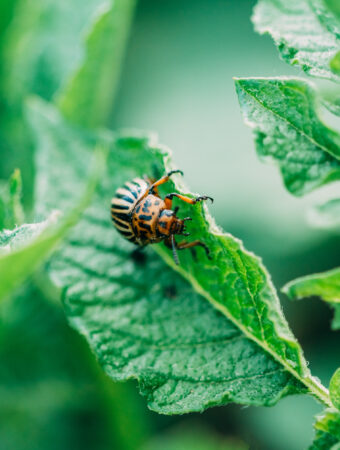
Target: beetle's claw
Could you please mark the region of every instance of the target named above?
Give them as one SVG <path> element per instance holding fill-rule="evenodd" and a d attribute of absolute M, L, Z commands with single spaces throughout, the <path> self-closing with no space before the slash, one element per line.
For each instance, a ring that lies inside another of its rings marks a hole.
<path fill-rule="evenodd" d="M 196 197 L 195 200 L 197 202 L 205 200 L 209 200 L 208 199 L 213 203 L 214 201 L 215 200 L 211 197 L 203 195 L 203 196 Z"/>
<path fill-rule="evenodd" d="M 177 173 L 181 174 L 183 176 L 184 174 L 182 170 L 173 170 L 169 172 L 168 172 L 167 176 L 169 177 L 174 174 Z"/>
<path fill-rule="evenodd" d="M 187 217 L 181 220 L 185 221 L 192 221 L 192 218 L 191 217 Z"/>

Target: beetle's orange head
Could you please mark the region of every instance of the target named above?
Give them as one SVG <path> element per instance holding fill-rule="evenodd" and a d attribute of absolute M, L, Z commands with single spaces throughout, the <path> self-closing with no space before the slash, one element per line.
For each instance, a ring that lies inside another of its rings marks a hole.
<path fill-rule="evenodd" d="M 190 217 L 182 219 L 177 218 L 175 212 L 171 210 L 163 210 L 159 216 L 158 225 L 158 231 L 162 234 L 168 236 L 176 234 L 187 235 L 185 232 L 185 221 L 192 219 Z"/>

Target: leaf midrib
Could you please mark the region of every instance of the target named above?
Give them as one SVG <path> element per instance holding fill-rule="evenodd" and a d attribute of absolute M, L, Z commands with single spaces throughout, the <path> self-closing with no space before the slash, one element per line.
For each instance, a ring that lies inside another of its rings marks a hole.
<path fill-rule="evenodd" d="M 280 119 L 285 122 L 290 126 L 296 131 L 303 136 L 315 146 L 319 148 L 338 160 L 340 160 L 340 157 L 334 154 L 328 149 L 321 144 L 316 141 L 302 130 L 298 128 L 291 122 L 286 118 L 282 116 L 265 105 L 256 97 L 247 90 L 239 81 L 242 80 L 247 80 L 247 78 L 235 78 L 235 80 L 244 92 L 262 106 L 262 108 L 269 112 Z M 264 78 L 258 78 L 258 80 L 267 80 Z M 252 81 L 256 78 L 251 78 Z M 279 78 L 282 80 L 283 78 Z"/>
<path fill-rule="evenodd" d="M 236 319 L 229 313 L 228 309 L 212 297 L 197 281 L 193 276 L 179 266 L 175 264 L 173 260 L 166 251 L 159 246 L 153 249 L 158 253 L 169 266 L 176 271 L 188 281 L 189 281 L 195 291 L 205 298 L 217 309 L 225 316 L 249 339 L 254 342 L 268 353 L 299 381 L 308 388 L 309 392 L 317 398 L 328 407 L 332 406 L 329 396 L 328 390 L 314 378 L 310 375 L 309 377 L 303 377 L 292 367 L 267 345 L 265 341 L 261 341 L 253 335 Z"/>

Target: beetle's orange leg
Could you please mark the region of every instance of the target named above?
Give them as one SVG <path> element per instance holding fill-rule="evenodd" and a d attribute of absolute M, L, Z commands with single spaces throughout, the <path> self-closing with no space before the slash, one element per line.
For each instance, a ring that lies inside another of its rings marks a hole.
<path fill-rule="evenodd" d="M 169 248 L 172 249 L 174 258 L 176 264 L 179 265 L 179 262 L 176 249 L 177 250 L 182 250 L 199 246 L 203 248 L 204 248 L 208 258 L 211 259 L 210 252 L 210 251 L 207 245 L 202 242 L 198 240 L 192 241 L 193 242 L 188 242 L 184 241 L 178 244 L 175 240 L 174 235 L 171 235 L 170 237 L 164 240 L 165 245 Z"/>
<path fill-rule="evenodd" d="M 144 197 L 145 197 L 151 193 L 157 196 L 159 196 L 158 190 L 157 187 L 167 182 L 173 174 L 177 173 L 181 173 L 179 174 L 183 175 L 183 172 L 180 170 L 173 170 L 169 172 L 169 173 L 153 183 L 151 185 L 144 195 Z"/>
<path fill-rule="evenodd" d="M 173 174 L 177 173 L 181 173 L 179 174 L 183 175 L 183 172 L 180 170 L 172 170 L 166 175 L 161 178 L 155 182 L 150 186 L 149 191 L 152 191 L 159 186 L 167 182 Z"/>
<path fill-rule="evenodd" d="M 164 199 L 164 201 L 167 209 L 171 209 L 172 207 L 172 203 L 173 197 L 176 197 L 185 202 L 191 204 L 196 204 L 197 202 L 209 199 L 213 202 L 213 198 L 206 196 L 199 196 L 195 198 L 191 198 L 175 193 L 169 193 Z"/>
<path fill-rule="evenodd" d="M 194 240 L 196 241 L 188 242 L 184 241 L 180 243 L 176 243 L 176 247 L 178 250 L 182 250 L 190 248 L 197 246 L 203 247 L 209 259 L 211 259 L 210 252 L 208 246 L 199 240 Z"/>

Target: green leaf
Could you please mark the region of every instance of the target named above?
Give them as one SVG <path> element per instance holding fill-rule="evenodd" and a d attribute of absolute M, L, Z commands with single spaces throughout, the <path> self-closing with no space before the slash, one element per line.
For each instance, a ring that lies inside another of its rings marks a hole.
<path fill-rule="evenodd" d="M 2 230 L 0 233 L 0 300 L 4 297 L 9 295 L 11 291 L 17 287 L 30 275 L 36 270 L 39 266 L 51 253 L 75 224 L 91 199 L 100 171 L 103 153 L 96 153 L 95 165 L 95 172 L 89 174 L 89 183 L 85 185 L 84 189 L 79 191 L 77 201 L 70 212 L 56 225 L 57 212 L 51 213 L 49 219 L 41 223 L 27 224 L 23 225 L 12 230 Z"/>
<path fill-rule="evenodd" d="M 334 71 L 334 58 L 340 48 L 340 20 L 333 11 L 327 7 L 323 0 L 259 0 L 254 10 L 253 20 L 256 31 L 262 34 L 267 33 L 271 35 L 283 59 L 290 64 L 299 66 L 310 75 L 335 81 L 340 82 L 339 72 Z"/>
<path fill-rule="evenodd" d="M 113 229 L 110 219 L 110 200 L 116 189 L 126 181 L 145 174 L 157 178 L 170 169 L 169 153 L 146 135 L 125 137 L 111 134 L 86 133 L 69 125 L 54 111 L 42 105 L 37 105 L 30 115 L 37 142 L 37 174 L 36 197 L 39 213 L 45 213 L 56 207 L 67 210 L 87 177 L 89 156 L 94 146 L 103 139 L 111 144 L 106 174 L 103 178 L 96 197 L 65 246 L 50 262 L 49 271 L 55 284 L 62 289 L 65 308 L 72 325 L 85 335 L 106 372 L 115 380 L 137 379 L 151 409 L 168 414 L 202 410 L 210 406 L 234 402 L 257 405 L 271 405 L 285 394 L 309 391 L 326 403 L 330 404 L 327 393 L 310 374 L 300 348 L 287 325 L 269 276 L 259 259 L 244 249 L 240 241 L 221 231 L 213 222 L 205 207 L 181 204 L 181 216 L 192 215 L 191 239 L 202 239 L 211 249 L 213 260 L 209 261 L 203 252 L 198 252 L 196 261 L 189 251 L 180 254 L 181 267 L 175 266 L 170 252 L 161 244 L 146 248 L 145 261 L 140 262 L 133 257 L 134 247 Z M 162 261 L 159 255 L 173 268 L 180 272 L 181 278 Z M 168 191 L 176 189 L 174 183 L 169 183 Z M 63 182 L 59 183 L 61 167 L 63 171 Z M 190 195 L 184 187 L 179 192 Z"/>
<path fill-rule="evenodd" d="M 253 129 L 257 152 L 260 158 L 273 160 L 279 167 L 286 187 L 290 192 L 296 195 L 303 195 L 324 184 L 340 179 L 340 134 L 325 126 L 319 117 L 313 85 L 301 79 L 291 78 L 249 78 L 249 79 L 235 79 L 236 88 L 242 112 L 246 123 Z"/>
<path fill-rule="evenodd" d="M 109 2 L 106 9 L 99 16 L 86 41 L 86 55 L 60 96 L 59 105 L 62 111 L 68 119 L 81 125 L 89 127 L 102 126 L 107 123 L 112 107 L 119 79 L 124 51 L 136 0 L 115 0 Z"/>
<path fill-rule="evenodd" d="M 31 2 L 19 0 L 13 20 L 5 38 L 6 46 L 5 58 L 6 64 L 6 71 L 4 78 L 3 91 L 9 103 L 21 103 L 23 98 L 28 94 L 37 94 L 46 99 L 51 99 L 58 89 L 64 85 L 69 77 L 82 61 L 84 52 L 83 37 L 90 29 L 97 16 L 108 5 L 108 0 L 51 0 L 35 0 Z"/>
<path fill-rule="evenodd" d="M 332 409 L 326 409 L 322 414 L 316 417 L 316 422 L 314 426 L 316 430 L 315 437 L 313 444 L 310 448 L 310 450 L 332 450 L 339 447 L 335 447 L 340 441 L 340 412 Z"/>
<path fill-rule="evenodd" d="M 16 169 L 8 182 L 2 183 L 0 185 L 0 230 L 4 228 L 8 228 L 9 229 L 21 224 L 24 222 L 24 214 L 21 202 L 22 192 L 22 184 L 20 171 Z"/>
<path fill-rule="evenodd" d="M 23 0 L 16 0 L 13 19 L 2 39 L 2 59 L 0 92 L 2 109 L 2 113 L 0 117 L 0 151 L 1 155 L 0 176 L 6 176 L 15 167 L 21 167 L 23 175 L 25 190 L 24 204 L 30 207 L 32 203 L 31 193 L 34 175 L 32 160 L 33 150 L 31 143 L 31 137 L 28 132 L 23 110 L 24 102 L 28 95 L 36 94 L 46 99 L 50 100 L 54 98 L 56 93 L 68 83 L 69 79 L 83 62 L 85 57 L 85 39 L 96 22 L 111 3 L 111 0 L 35 0 L 31 1 Z M 106 52 L 112 51 L 113 45 L 108 39 Z M 107 59 L 107 55 L 102 53 L 99 58 Z M 91 85 L 91 92 L 95 92 L 95 87 Z"/>
<path fill-rule="evenodd" d="M 340 409 L 340 368 L 338 368 L 332 377 L 330 383 L 330 388 L 329 386 L 330 393 L 330 397 L 333 404 L 339 411 Z"/>
<path fill-rule="evenodd" d="M 325 203 L 315 206 L 310 212 L 309 218 L 311 223 L 316 226 L 327 229 L 332 228 L 335 230 L 339 230 L 340 226 L 340 198 L 330 200 Z"/>
<path fill-rule="evenodd" d="M 299 278 L 290 282 L 283 287 L 282 291 L 286 293 L 291 299 L 300 299 L 305 297 L 318 296 L 333 306 L 340 307 L 340 267 L 326 272 L 310 275 Z M 337 319 L 333 323 L 333 328 L 338 330 Z"/>
<path fill-rule="evenodd" d="M 55 214 L 42 223 L 26 224 L 12 230 L 4 230 L 0 232 L 0 300 L 21 284 L 46 258 L 61 239 L 69 227 L 69 224 L 64 224 L 58 227 L 53 231 L 49 231 L 49 229 L 55 221 Z"/>
<path fill-rule="evenodd" d="M 340 303 L 340 267 L 326 272 L 307 276 L 299 278 L 287 284 L 283 289 L 283 290 L 289 297 L 298 299 L 309 296 L 316 295 L 321 297 L 326 301 L 332 303 Z"/>

